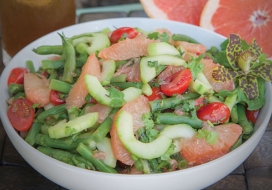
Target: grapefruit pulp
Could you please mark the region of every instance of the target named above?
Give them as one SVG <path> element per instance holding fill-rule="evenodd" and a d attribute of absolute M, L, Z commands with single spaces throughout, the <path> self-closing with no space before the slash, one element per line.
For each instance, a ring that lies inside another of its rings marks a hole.
<path fill-rule="evenodd" d="M 152 18 L 160 19 L 173 20 L 192 24 L 197 25 L 199 25 L 199 23 L 201 12 L 207 1 L 208 0 L 140 0 L 141 3 L 147 15 Z"/>
<path fill-rule="evenodd" d="M 248 1 L 240 0 L 236 0 L 235 2 L 227 0 L 213 0 L 207 2 L 202 12 L 200 22 L 200 26 L 218 33 L 223 35 L 229 37 L 230 33 L 234 33 L 240 35 L 242 39 L 246 40 L 250 44 L 255 37 L 258 45 L 262 47 L 262 51 L 270 57 L 272 56 L 272 38 L 271 34 L 272 28 L 272 1 L 262 0 L 246 0 Z"/>

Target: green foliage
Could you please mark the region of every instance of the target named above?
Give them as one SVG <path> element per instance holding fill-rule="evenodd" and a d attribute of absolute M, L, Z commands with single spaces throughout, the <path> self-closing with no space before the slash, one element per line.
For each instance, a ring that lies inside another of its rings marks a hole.
<path fill-rule="evenodd" d="M 205 138 L 208 143 L 212 145 L 215 144 L 218 138 L 218 134 L 216 132 L 203 129 L 201 129 L 197 131 L 197 137 L 200 138 Z"/>
<path fill-rule="evenodd" d="M 142 115 L 142 120 L 144 123 L 144 128 L 142 130 L 141 135 L 143 139 L 144 142 L 150 142 L 156 139 L 158 135 L 159 131 L 155 129 L 154 128 L 154 122 L 151 117 L 151 114 L 150 113 L 146 113 Z"/>
<path fill-rule="evenodd" d="M 110 106 L 113 107 L 121 107 L 125 102 L 124 97 L 124 93 L 120 91 L 112 86 L 109 89 L 109 96 L 112 100 L 111 99 Z"/>
<path fill-rule="evenodd" d="M 204 64 L 200 62 L 202 58 L 202 56 L 200 56 L 196 58 L 192 57 L 192 59 L 188 64 L 188 68 L 190 68 L 190 70 L 194 79 L 195 79 L 198 73 L 202 72 L 202 71 L 204 68 Z"/>
<path fill-rule="evenodd" d="M 165 32 L 164 31 L 161 35 L 159 32 L 152 32 L 154 33 L 149 33 L 148 36 L 149 39 L 159 40 L 163 42 L 169 42 L 170 38 L 170 36 Z"/>
<path fill-rule="evenodd" d="M 260 93 L 258 86 L 258 77 L 262 78 L 267 81 L 272 81 L 272 62 L 266 59 L 266 55 L 262 53 L 261 49 L 258 45 L 255 39 L 253 40 L 251 45 L 247 44 L 245 40 L 242 40 L 239 36 L 235 34 L 231 34 L 229 38 L 225 53 L 225 58 L 222 54 L 223 60 L 227 57 L 228 64 L 224 64 L 214 69 L 212 75 L 214 80 L 218 81 L 225 82 L 232 79 L 238 81 L 239 86 L 245 94 L 248 100 L 252 100 L 257 99 Z M 227 42 L 225 40 L 224 44 Z"/>

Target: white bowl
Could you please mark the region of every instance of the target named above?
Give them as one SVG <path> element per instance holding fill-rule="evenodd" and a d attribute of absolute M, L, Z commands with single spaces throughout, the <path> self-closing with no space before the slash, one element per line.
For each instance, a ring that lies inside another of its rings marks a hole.
<path fill-rule="evenodd" d="M 255 127 L 255 131 L 252 137 L 241 146 L 224 156 L 213 161 L 187 169 L 168 173 L 143 175 L 110 174 L 82 169 L 60 162 L 41 153 L 26 143 L 17 133 L 11 125 L 6 114 L 7 106 L 6 100 L 9 96 L 7 88 L 7 80 L 12 68 L 25 65 L 26 60 L 33 60 L 35 64 L 45 57 L 34 54 L 31 50 L 41 45 L 46 45 L 60 44 L 61 42 L 57 32 L 63 32 L 68 37 L 85 32 L 98 31 L 107 27 L 112 28 L 126 26 L 139 27 L 147 31 L 159 28 L 166 28 L 175 33 L 182 33 L 190 36 L 209 47 L 213 45 L 218 46 L 226 38 L 220 35 L 198 27 L 178 22 L 143 18 L 124 18 L 120 19 L 110 19 L 88 22 L 65 28 L 49 34 L 28 45 L 17 54 L 6 67 L 1 76 L 1 84 L 0 88 L 1 94 L 0 102 L 1 110 L 1 119 L 6 132 L 14 146 L 24 159 L 35 169 L 40 173 L 57 184 L 69 189 L 88 189 L 103 190 L 107 189 L 118 190 L 128 190 L 150 189 L 162 190 L 169 189 L 173 190 L 178 189 L 202 189 L 218 181 L 227 175 L 235 169 L 249 156 L 261 139 L 269 121 L 272 109 L 272 103 L 271 99 L 272 93 L 271 83 L 266 83 L 266 93 L 265 95 L 267 102 L 261 111 Z"/>

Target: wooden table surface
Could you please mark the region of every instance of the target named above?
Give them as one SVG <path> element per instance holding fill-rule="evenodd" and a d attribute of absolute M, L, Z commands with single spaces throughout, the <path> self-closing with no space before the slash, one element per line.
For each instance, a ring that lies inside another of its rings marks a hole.
<path fill-rule="evenodd" d="M 235 189 L 240 190 L 272 190 L 272 118 L 270 122 L 263 137 L 258 145 L 248 159 L 230 174 L 221 180 L 205 189 L 210 190 L 218 189 L 231 190 Z M 56 184 L 44 177 L 33 169 L 19 154 L 14 147 L 6 134 L 1 122 L 0 123 L 0 190 L 43 190 L 41 189 L 49 190 L 63 190 L 66 189 Z M 84 22 L 99 19 L 106 18 L 134 16 L 141 17 L 147 17 L 145 13 L 141 10 L 126 12 L 88 13 L 80 15 L 77 22 Z M 0 64 L 0 72 L 2 72 L 4 65 Z"/>

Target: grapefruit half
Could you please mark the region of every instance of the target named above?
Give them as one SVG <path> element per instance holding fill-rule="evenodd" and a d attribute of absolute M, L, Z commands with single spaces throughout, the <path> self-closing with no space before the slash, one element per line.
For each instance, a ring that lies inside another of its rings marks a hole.
<path fill-rule="evenodd" d="M 140 0 L 144 10 L 149 17 L 152 18 L 160 19 L 173 20 L 192 24 L 197 25 L 199 25 L 200 16 L 203 8 L 208 0 Z"/>
<path fill-rule="evenodd" d="M 200 22 L 200 26 L 218 33 L 228 37 L 230 33 L 235 33 L 240 35 L 242 39 L 244 39 L 251 44 L 253 39 L 256 39 L 258 45 L 262 47 L 262 51 L 270 57 L 272 57 L 272 37 L 271 33 L 272 29 L 272 1 L 262 0 L 238 0 L 234 1 L 224 0 L 209 0 L 205 5 L 201 14 Z"/>

